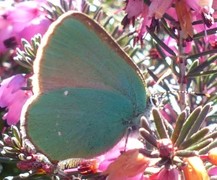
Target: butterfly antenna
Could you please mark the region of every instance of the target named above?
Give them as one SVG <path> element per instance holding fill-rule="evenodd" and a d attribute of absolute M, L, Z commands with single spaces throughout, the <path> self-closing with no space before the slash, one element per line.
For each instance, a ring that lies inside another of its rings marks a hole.
<path fill-rule="evenodd" d="M 128 144 L 128 139 L 130 134 L 133 130 L 133 128 L 132 127 L 128 127 L 126 132 L 126 136 L 124 149 L 123 152 L 126 152 L 127 142 Z"/>

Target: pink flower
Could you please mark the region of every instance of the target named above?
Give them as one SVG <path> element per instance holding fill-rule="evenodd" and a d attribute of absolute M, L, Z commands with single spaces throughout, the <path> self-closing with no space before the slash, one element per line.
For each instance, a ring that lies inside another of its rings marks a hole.
<path fill-rule="evenodd" d="M 3 117 L 4 120 L 7 120 L 7 124 L 10 125 L 14 125 L 18 123 L 20 119 L 20 116 L 22 108 L 27 99 L 32 95 L 32 92 L 31 91 L 23 90 L 22 87 L 26 87 L 27 85 L 27 78 L 25 75 L 19 74 L 17 75 L 15 75 L 2 81 L 0 89 L 0 107 L 2 108 L 6 108 L 8 111 Z"/>
<path fill-rule="evenodd" d="M 172 38 L 169 36 L 164 40 L 164 42 L 165 44 L 177 54 L 178 54 L 178 47 L 177 40 Z M 189 54 L 192 52 L 192 42 L 184 41 L 182 44 L 184 52 L 184 53 Z M 164 49 L 164 51 L 167 56 L 171 55 L 166 51 Z"/>
<path fill-rule="evenodd" d="M 134 27 L 136 17 L 141 19 L 141 23 L 139 28 L 137 30 L 138 34 L 136 38 L 134 43 L 138 42 L 136 41 L 141 41 L 142 38 L 146 32 L 146 26 L 150 24 L 150 19 L 149 21 L 147 14 L 148 16 L 148 8 L 147 4 L 145 4 L 143 0 L 128 0 L 126 1 L 125 12 L 127 13 L 123 20 L 122 19 L 122 24 L 124 27 L 124 28 L 128 25 L 132 23 Z"/>
<path fill-rule="evenodd" d="M 195 21 L 201 20 L 205 23 L 208 28 L 213 25 L 214 21 L 213 16 L 217 16 L 214 12 L 217 8 L 216 2 L 212 0 L 201 0 L 203 1 L 197 0 L 166 0 L 162 1 L 158 0 L 152 0 L 149 5 L 146 1 L 136 0 L 127 0 L 126 5 L 124 9 L 126 13 L 126 15 L 122 21 L 123 26 L 125 27 L 130 24 L 135 25 L 135 20 L 138 20 L 140 25 L 136 28 L 137 30 L 137 36 L 134 38 L 135 42 L 141 41 L 142 44 L 142 39 L 146 32 L 146 27 L 154 29 L 157 24 L 157 20 L 163 17 L 165 13 L 169 14 L 174 20 L 170 20 L 165 19 L 170 25 L 172 28 L 176 24 L 175 21 L 178 20 L 180 25 L 174 28 L 180 28 L 181 26 L 182 33 L 181 33 L 184 39 L 191 39 L 194 34 L 194 30 L 192 24 Z"/>
<path fill-rule="evenodd" d="M 156 19 L 160 19 L 171 6 L 174 0 L 163 0 L 165 1 L 157 0 L 152 0 L 152 1 L 149 7 L 149 11 L 148 16 L 151 17 L 155 17 Z"/>
<path fill-rule="evenodd" d="M 4 46 L 4 42 L 5 40 L 10 38 L 11 37 L 12 29 L 7 21 L 4 17 L 0 16 L 0 55 L 1 53 L 1 52 L 5 52 L 7 49 L 5 45 Z"/>
<path fill-rule="evenodd" d="M 174 147 L 172 142 L 171 139 L 163 138 L 165 139 L 161 139 L 157 140 L 157 146 L 159 150 L 161 158 L 162 157 L 168 157 L 168 158 L 172 156 L 174 153 Z"/>
<path fill-rule="evenodd" d="M 213 33 L 215 34 L 208 35 L 203 39 L 207 42 L 205 43 L 209 43 L 213 48 L 216 48 L 217 46 L 217 32 Z M 197 32 L 197 33 L 204 32 L 202 31 L 206 30 L 203 24 L 202 26 L 201 24 L 199 25 L 195 25 L 194 27 Z M 209 27 L 211 28 L 217 28 L 217 23 L 215 23 L 211 26 Z M 203 50 L 204 49 L 200 50 L 203 51 Z"/>
<path fill-rule="evenodd" d="M 143 148 L 144 148 L 144 144 L 139 141 L 138 139 L 129 137 L 126 145 L 126 139 L 124 138 L 111 149 L 107 152 L 104 154 L 92 159 L 85 159 L 80 162 L 78 166 L 78 167 L 70 169 L 65 169 L 64 172 L 67 173 L 80 172 L 78 173 L 84 174 L 100 172 L 103 172 L 104 175 L 109 175 L 108 179 L 116 180 L 114 179 L 122 180 L 121 178 L 125 178 L 123 180 L 137 180 L 142 178 L 143 176 L 144 169 L 146 168 L 148 161 L 149 163 L 149 158 L 146 157 L 140 153 L 138 149 Z M 125 167 L 123 168 L 117 169 L 117 173 L 116 174 L 116 170 L 114 170 L 114 166 L 118 166 L 121 164 Z M 122 176 L 119 175 L 120 171 L 122 175 Z M 123 172 L 127 170 L 126 174 Z"/>
<path fill-rule="evenodd" d="M 168 122 L 173 123 L 176 121 L 177 115 L 177 114 L 171 104 L 167 103 L 169 104 L 165 104 L 164 106 L 160 111 L 162 115 Z"/>
<path fill-rule="evenodd" d="M 121 154 L 121 152 L 123 152 L 125 150 L 137 149 L 145 147 L 144 146 L 144 144 L 140 142 L 140 141 L 135 138 L 130 138 L 129 136 L 127 143 L 127 145 L 124 137 L 119 143 L 118 143 L 110 150 L 104 154 L 100 156 L 97 157 L 99 164 L 99 171 L 105 171 L 109 165 L 117 159 Z M 125 146 L 126 143 L 126 147 Z"/>
<path fill-rule="evenodd" d="M 142 179 L 144 170 L 148 166 L 149 160 L 149 159 L 139 152 L 138 148 L 143 148 L 144 146 L 141 142 L 134 138 L 129 138 L 126 147 L 125 146 L 126 142 L 124 137 L 114 148 L 113 148 L 105 154 L 98 157 L 99 165 L 98 169 L 103 172 L 104 175 L 108 175 L 107 180 L 135 180 Z M 126 150 L 128 151 L 123 151 Z"/>
<path fill-rule="evenodd" d="M 45 17 L 41 16 L 41 17 L 36 18 L 31 21 L 31 23 L 26 24 L 25 28 L 23 28 L 23 29 L 18 35 L 19 42 L 21 42 L 21 39 L 24 38 L 28 41 L 30 41 L 33 36 L 39 33 L 42 35 L 46 32 L 48 28 L 51 23 L 51 21 Z"/>
<path fill-rule="evenodd" d="M 144 10 L 145 6 L 147 6 L 144 2 L 143 0 L 128 0 L 126 3 L 125 12 L 128 14 L 126 15 L 128 19 L 134 18 L 140 15 L 141 15 Z"/>
<path fill-rule="evenodd" d="M 181 180 L 181 178 L 180 173 L 178 169 L 174 168 L 166 169 L 168 168 L 162 168 L 159 172 L 150 176 L 150 180 Z"/>
<path fill-rule="evenodd" d="M 42 34 L 43 35 L 47 29 L 51 22 L 51 21 L 46 18 L 46 14 L 42 11 L 41 10 L 41 4 L 37 2 L 32 1 L 30 2 L 24 1 L 26 2 L 16 3 L 15 6 L 12 6 L 4 10 L 4 12 L 0 12 L 1 16 L 0 17 L 0 54 L 5 52 L 8 48 L 14 48 L 21 44 L 21 38 L 25 38 L 25 39 L 29 40 L 33 37 L 32 36 L 38 33 Z"/>
<path fill-rule="evenodd" d="M 138 149 L 131 149 L 133 150 L 129 150 L 121 154 L 114 162 L 110 164 L 106 170 L 106 171 L 103 172 L 103 174 L 108 175 L 107 180 L 136 180 L 143 179 L 143 175 L 144 171 L 147 167 L 149 163 L 149 158 L 140 153 Z"/>
<path fill-rule="evenodd" d="M 212 7 L 213 1 L 214 0 L 187 0 L 186 2 L 188 5 L 190 7 L 198 13 L 198 14 L 202 12 L 203 14 L 203 12 L 206 13 L 211 13 L 212 15 L 213 11 Z"/>
<path fill-rule="evenodd" d="M 213 167 L 208 170 L 208 175 L 211 176 L 217 176 L 217 167 Z"/>

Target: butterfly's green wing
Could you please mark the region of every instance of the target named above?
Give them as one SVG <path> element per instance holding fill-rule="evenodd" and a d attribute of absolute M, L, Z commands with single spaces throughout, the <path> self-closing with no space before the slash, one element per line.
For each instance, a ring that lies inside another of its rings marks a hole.
<path fill-rule="evenodd" d="M 37 57 L 34 64 L 34 72 L 33 85 L 34 97 L 28 101 L 22 113 L 21 126 L 24 132 L 35 146 L 53 160 L 61 160 L 73 157 L 80 157 L 89 158 L 101 154 L 113 146 L 122 137 L 129 126 L 138 124 L 137 117 L 144 111 L 146 97 L 144 83 L 141 75 L 137 67 L 106 32 L 94 21 L 82 13 L 74 12 L 68 12 L 59 18 L 56 22 L 52 24 L 42 41 L 42 44 L 38 51 Z"/>

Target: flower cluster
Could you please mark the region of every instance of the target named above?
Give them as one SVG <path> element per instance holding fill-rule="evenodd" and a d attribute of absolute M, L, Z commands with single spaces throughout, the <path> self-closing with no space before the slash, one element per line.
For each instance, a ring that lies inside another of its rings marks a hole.
<path fill-rule="evenodd" d="M 205 29 L 203 25 L 197 25 L 196 24 L 194 28 L 192 24 L 194 22 L 203 21 L 205 25 L 209 28 L 214 24 L 214 20 L 213 16 L 217 16 L 214 13 L 214 8 L 216 8 L 216 2 L 212 0 L 196 1 L 198 0 L 167 0 L 163 1 L 155 0 L 150 1 L 136 0 L 127 0 L 125 8 L 126 15 L 122 21 L 122 23 L 125 27 L 130 24 L 136 25 L 135 24 L 136 17 L 142 21 L 137 29 L 138 34 L 135 39 L 135 42 L 141 41 L 141 44 L 144 36 L 148 30 L 154 30 L 158 25 L 158 21 L 162 19 L 166 20 L 170 25 L 172 29 L 181 29 L 181 33 L 183 38 L 188 39 L 192 39 L 195 29 L 198 33 Z"/>
<path fill-rule="evenodd" d="M 23 1 L 25 2 L 16 3 L 12 6 L 7 7 L 4 9 L 0 11 L 0 54 L 4 53 L 5 52 L 10 49 L 13 49 L 17 47 L 20 47 L 21 43 L 21 39 L 24 38 L 29 41 L 30 41 L 33 36 L 38 33 L 42 34 L 43 35 L 46 31 L 51 22 L 47 17 L 46 19 L 46 14 L 41 9 L 41 3 L 36 1 Z"/>
<path fill-rule="evenodd" d="M 31 90 L 25 90 L 26 86 L 27 88 L 27 83 L 28 77 L 27 75 L 17 74 L 19 75 L 15 75 L 2 81 L 0 88 L 0 106 L 1 108 L 5 108 L 7 109 L 7 113 L 3 116 L 3 119 L 6 120 L 8 125 L 14 125 L 18 123 L 20 119 L 20 116 L 22 108 L 27 99 L 32 96 L 32 94 Z"/>

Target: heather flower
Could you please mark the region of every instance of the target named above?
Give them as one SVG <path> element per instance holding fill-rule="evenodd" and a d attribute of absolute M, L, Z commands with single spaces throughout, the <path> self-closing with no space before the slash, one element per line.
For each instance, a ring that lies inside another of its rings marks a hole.
<path fill-rule="evenodd" d="M 143 36 L 146 32 L 146 26 L 150 25 L 150 21 L 151 22 L 148 18 L 148 7 L 144 2 L 143 0 L 129 0 L 127 1 L 126 2 L 125 11 L 127 14 L 122 21 L 122 25 L 123 25 L 125 29 L 125 27 L 130 24 L 135 24 L 135 20 L 137 17 L 141 18 L 142 22 L 140 25 L 140 26 L 137 31 L 138 33 L 137 38 L 136 36 L 134 44 L 135 43 L 138 41 L 142 41 L 141 40 Z"/>
<path fill-rule="evenodd" d="M 138 149 L 134 149 L 125 152 L 118 157 L 115 161 L 108 166 L 107 170 L 103 172 L 103 174 L 108 175 L 107 180 L 133 180 L 142 179 L 144 170 L 146 169 L 149 163 L 149 158 L 140 153 Z"/>
<path fill-rule="evenodd" d="M 193 37 L 193 33 L 192 18 L 191 10 L 189 6 L 187 6 L 186 2 L 183 0 L 179 0 L 181 1 L 177 1 L 176 4 L 175 9 L 176 7 L 176 11 L 178 18 L 183 34 L 182 36 L 186 39 L 187 38 L 190 36 L 191 38 Z"/>
<path fill-rule="evenodd" d="M 213 167 L 208 170 L 208 175 L 211 176 L 217 176 L 217 167 Z"/>
<path fill-rule="evenodd" d="M 212 16 L 212 15 L 214 11 L 213 7 L 212 9 L 213 0 L 205 0 L 201 1 L 195 0 L 190 0 L 186 1 L 186 2 L 191 9 L 192 7 L 193 11 L 194 9 L 197 16 L 198 14 L 199 18 L 202 14 L 202 17 L 201 17 L 204 21 L 207 26 L 209 27 L 213 24 L 214 20 Z"/>
<path fill-rule="evenodd" d="M 145 9 L 147 6 L 144 2 L 143 0 L 128 0 L 126 3 L 125 12 L 126 10 L 127 15 L 125 17 L 123 22 L 122 22 L 124 26 L 128 25 L 130 22 L 130 21 L 134 21 L 136 17 L 137 17 L 142 14 Z"/>
<path fill-rule="evenodd" d="M 174 153 L 174 147 L 172 141 L 170 139 L 164 138 L 165 139 L 161 139 L 157 140 L 157 146 L 161 157 L 171 157 Z"/>
<path fill-rule="evenodd" d="M 185 158 L 185 162 L 187 163 L 185 167 L 183 169 L 184 175 L 186 180 L 194 180 L 198 179 L 199 180 L 199 179 L 204 180 L 208 180 L 209 178 L 207 171 L 205 168 L 205 167 L 202 160 L 198 157 L 196 156 L 191 157 Z"/>
<path fill-rule="evenodd" d="M 212 149 L 208 152 L 208 159 L 213 165 L 217 165 L 217 147 Z"/>
<path fill-rule="evenodd" d="M 163 168 L 156 174 L 152 174 L 154 175 L 150 176 L 150 180 L 181 180 L 181 178 L 179 170 L 175 168 Z"/>
<path fill-rule="evenodd" d="M 171 104 L 167 103 L 169 104 L 165 104 L 165 105 L 160 111 L 162 115 L 168 122 L 173 123 L 174 123 L 177 117 L 177 115 Z"/>
<path fill-rule="evenodd" d="M 105 171 L 111 163 L 115 161 L 121 154 L 121 152 L 124 152 L 126 150 L 136 149 L 143 148 L 144 146 L 140 141 L 134 138 L 129 137 L 126 145 L 126 141 L 125 138 L 124 138 L 111 149 L 109 151 L 102 155 L 97 157 L 99 164 L 99 171 Z"/>
<path fill-rule="evenodd" d="M 20 116 L 22 108 L 27 99 L 32 95 L 32 92 L 27 90 L 23 90 L 22 88 L 27 86 L 27 77 L 26 75 L 18 74 L 19 75 L 15 75 L 2 81 L 0 89 L 0 106 L 1 108 L 5 108 L 7 109 L 7 113 L 3 116 L 3 119 L 6 120 L 8 125 L 14 125 L 18 123 L 20 119 Z"/>
<path fill-rule="evenodd" d="M 154 17 L 156 19 L 160 19 L 171 6 L 174 0 L 166 0 L 162 1 L 158 0 L 152 0 L 152 1 L 149 7 L 149 11 L 148 16 L 150 17 Z"/>
<path fill-rule="evenodd" d="M 7 48 L 14 48 L 21 44 L 21 39 L 24 38 L 28 40 L 29 41 L 35 34 L 39 33 L 43 35 L 46 31 L 51 22 L 50 20 L 46 18 L 46 14 L 41 10 L 41 4 L 37 2 L 32 1 L 30 2 L 24 1 L 26 2 L 17 3 L 13 6 L 9 7 L 2 12 L 0 11 L 0 44 L 0 54 L 3 53 L 9 49 Z"/>
<path fill-rule="evenodd" d="M 214 48 L 216 48 L 217 46 L 217 32 L 215 33 L 210 35 L 206 35 L 206 37 L 204 37 L 204 38 L 206 42 L 207 43 L 208 43 Z M 203 26 L 205 25 L 200 24 L 199 25 L 195 25 L 194 27 L 197 32 L 200 33 L 205 31 L 207 29 Z M 211 26 L 209 27 L 211 28 L 217 28 L 217 23 L 215 23 Z"/>
<path fill-rule="evenodd" d="M 216 176 L 217 174 L 217 166 L 216 168 L 217 162 L 217 147 L 214 148 L 209 151 L 207 157 L 206 155 L 206 160 L 207 160 L 213 164 L 214 165 L 216 166 L 210 168 L 208 171 L 209 176 Z"/>
<path fill-rule="evenodd" d="M 169 14 L 175 21 L 178 20 L 181 28 L 182 37 L 185 39 L 191 39 L 194 33 L 194 29 L 192 23 L 198 20 L 203 20 L 207 27 L 211 27 L 214 23 L 214 17 L 213 19 L 214 12 L 214 8 L 216 8 L 216 4 L 211 0 L 200 1 L 196 0 L 191 1 L 179 0 L 180 1 L 174 0 L 165 0 L 167 1 L 152 0 L 149 5 L 143 1 L 137 0 L 128 0 L 124 9 L 126 13 L 126 15 L 121 23 L 125 26 L 131 23 L 135 26 L 135 21 L 137 18 L 141 20 L 138 28 L 137 26 L 137 36 L 135 37 L 135 41 L 141 41 L 146 32 L 147 27 L 154 29 L 158 24 L 158 19 L 161 19 L 165 13 Z M 172 27 L 177 23 L 166 20 Z M 178 28 L 180 27 L 175 27 Z"/>
<path fill-rule="evenodd" d="M 92 174 L 98 172 L 103 172 L 104 176 L 110 174 L 111 169 L 113 169 L 111 164 L 116 164 L 116 160 L 117 161 L 119 162 L 118 158 L 122 156 L 122 154 L 125 154 L 125 151 L 138 151 L 138 149 L 143 148 L 144 144 L 139 141 L 138 139 L 129 137 L 126 145 L 126 139 L 124 138 L 117 143 L 114 147 L 105 153 L 99 156 L 92 159 L 85 159 L 80 162 L 78 167 L 70 169 L 65 169 L 64 172 L 67 173 L 78 172 L 82 174 Z M 137 161 L 134 165 L 128 167 L 132 169 L 133 170 L 137 167 L 143 168 L 143 167 L 142 163 L 140 164 L 141 159 L 143 155 L 139 153 L 140 154 Z M 137 175 L 141 177 L 141 172 Z M 130 172 L 135 174 L 138 172 Z M 128 153 L 126 154 L 130 154 L 132 153 Z M 130 158 L 130 155 L 126 155 L 129 156 Z M 133 159 L 132 162 L 134 161 Z"/>

